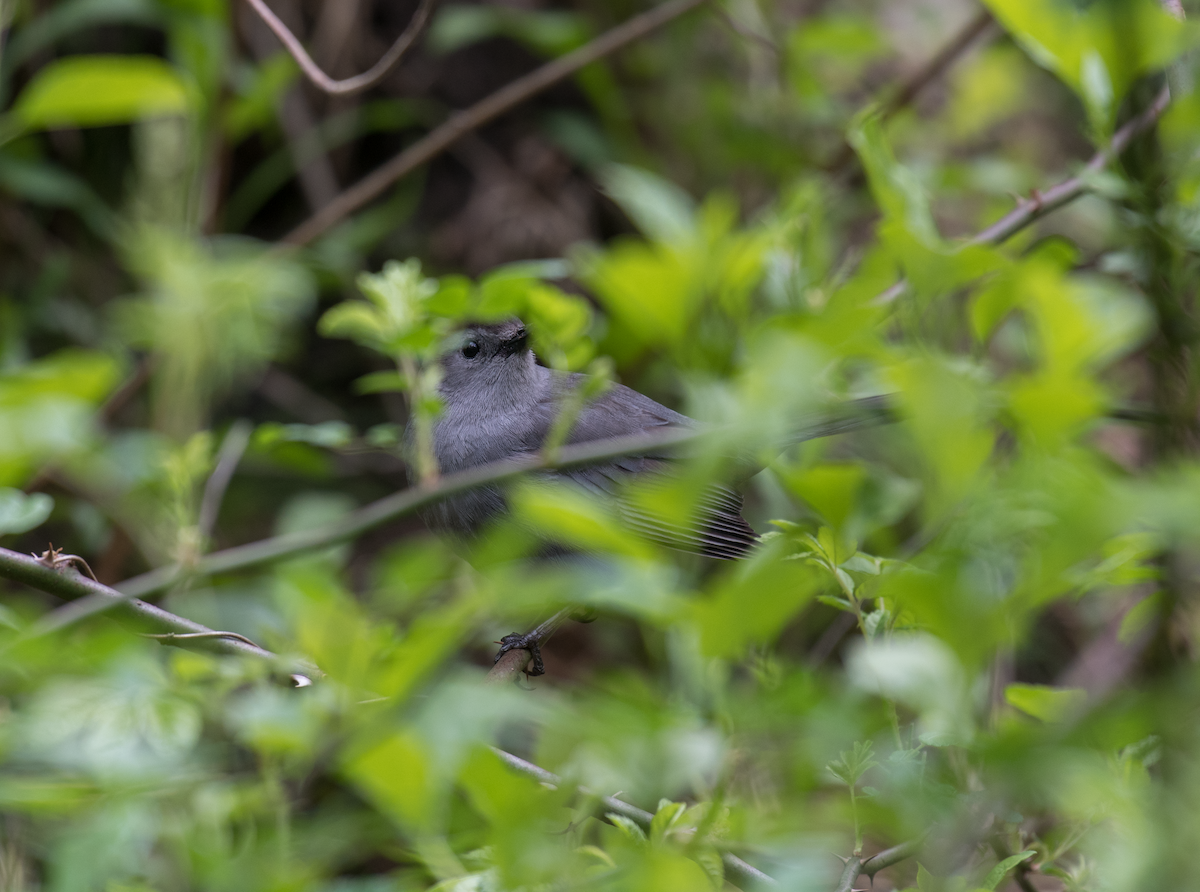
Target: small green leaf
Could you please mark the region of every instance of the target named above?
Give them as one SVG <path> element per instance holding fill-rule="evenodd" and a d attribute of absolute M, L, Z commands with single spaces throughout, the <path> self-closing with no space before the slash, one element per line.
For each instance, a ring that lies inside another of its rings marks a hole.
<path fill-rule="evenodd" d="M 61 59 L 43 68 L 19 97 L 12 113 L 24 128 L 87 127 L 128 123 L 143 118 L 186 113 L 189 99 L 183 83 L 175 69 L 159 58 L 149 56 L 79 55 Z"/>
<path fill-rule="evenodd" d="M 365 394 L 382 392 L 403 391 L 407 390 L 408 384 L 406 377 L 395 371 L 379 371 L 364 376 L 354 381 L 354 387 L 357 392 Z"/>
<path fill-rule="evenodd" d="M 649 835 L 651 843 L 660 843 L 664 840 L 666 835 L 678 821 L 687 806 L 683 803 L 673 802 L 664 799 L 660 801 L 658 809 L 651 823 Z"/>
<path fill-rule="evenodd" d="M 859 741 L 854 743 L 853 749 L 841 752 L 839 758 L 826 766 L 829 771 L 837 778 L 851 787 L 855 787 L 862 776 L 869 770 L 879 764 L 873 757 L 873 743 L 869 741 Z"/>
<path fill-rule="evenodd" d="M 998 863 L 989 873 L 983 882 L 982 886 L 989 891 L 995 889 L 1005 877 L 1007 873 L 1021 863 L 1035 856 L 1036 852 L 1032 850 L 1028 850 L 1009 857 Z"/>
<path fill-rule="evenodd" d="M 645 170 L 630 166 L 613 164 L 605 168 L 601 174 L 602 186 L 607 195 L 615 201 L 641 231 L 652 240 L 662 242 L 680 241 L 695 230 L 695 204 L 691 197 L 681 188 L 672 182 Z"/>
<path fill-rule="evenodd" d="M 54 503 L 52 497 L 43 493 L 26 494 L 19 490 L 8 488 L 0 488 L 0 535 L 25 532 L 35 528 L 41 524 L 50 516 Z"/>
<path fill-rule="evenodd" d="M 625 816 L 610 812 L 605 815 L 606 819 L 608 820 L 625 835 L 632 840 L 643 843 L 647 842 L 647 836 L 640 826 L 633 820 Z"/>
<path fill-rule="evenodd" d="M 1087 699 L 1086 691 L 1079 689 L 1058 689 L 1048 686 L 1025 684 L 1011 684 L 1005 688 L 1005 699 L 1009 704 L 1034 717 L 1047 722 L 1056 722 L 1065 720 L 1075 714 Z"/>

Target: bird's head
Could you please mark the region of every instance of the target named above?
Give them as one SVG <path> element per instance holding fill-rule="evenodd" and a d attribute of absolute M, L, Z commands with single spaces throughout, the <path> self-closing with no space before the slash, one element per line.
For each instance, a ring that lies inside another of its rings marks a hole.
<path fill-rule="evenodd" d="M 454 346 L 441 356 L 441 365 L 444 373 L 441 388 L 444 397 L 451 397 L 468 392 L 477 397 L 484 397 L 490 393 L 496 398 L 509 397 L 508 391 L 519 387 L 530 379 L 536 366 L 536 360 L 530 349 L 528 329 L 518 318 L 499 323 L 471 325 L 463 329 L 453 342 Z"/>

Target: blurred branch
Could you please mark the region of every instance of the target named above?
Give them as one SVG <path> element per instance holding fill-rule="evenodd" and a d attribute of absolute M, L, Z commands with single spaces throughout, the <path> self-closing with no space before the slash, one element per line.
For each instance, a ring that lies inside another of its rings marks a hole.
<path fill-rule="evenodd" d="M 314 240 L 343 219 L 375 199 L 400 178 L 439 154 L 464 136 L 590 64 L 643 37 L 702 4 L 706 0 L 671 0 L 635 17 L 601 35 L 582 47 L 551 61 L 494 92 L 469 108 L 453 114 L 449 119 L 341 194 L 284 237 L 284 243 L 303 245 Z"/>
<path fill-rule="evenodd" d="M 300 188 L 311 211 L 315 212 L 326 206 L 336 198 L 341 189 L 336 173 L 325 151 L 310 153 L 304 150 L 310 134 L 316 131 L 317 125 L 314 113 L 305 94 L 298 85 L 294 85 L 275 101 L 276 116 L 287 139 L 287 147 L 295 168 Z M 255 17 L 246 16 L 243 22 L 243 30 L 247 43 L 256 59 L 263 62 L 275 52 L 274 42 Z M 276 23 L 287 31 L 282 22 L 267 10 Z M 299 16 L 293 2 L 290 7 Z M 248 0 L 253 4 L 262 0 Z M 264 20 L 269 27 L 272 22 Z"/>
<path fill-rule="evenodd" d="M 749 883 L 774 887 L 778 885 L 774 879 L 731 853 L 724 852 L 722 858 L 728 876 L 740 886 Z M 492 747 L 492 751 L 512 769 L 536 780 L 540 783 L 556 787 L 563 787 L 563 780 L 549 771 L 498 748 Z M 597 796 L 583 787 L 577 787 L 578 791 L 586 796 L 594 796 L 608 813 L 614 813 L 632 820 L 648 831 L 653 818 L 651 813 L 613 797 Z"/>
<path fill-rule="evenodd" d="M 887 120 L 911 104 L 924 89 L 947 71 L 976 41 L 979 37 L 996 26 L 989 10 L 982 9 L 931 58 L 900 85 L 899 89 L 883 102 L 878 113 L 883 120 Z M 840 150 L 826 168 L 835 174 L 843 172 L 858 159 L 849 142 L 843 142 Z"/>
<path fill-rule="evenodd" d="M 873 882 L 876 873 L 913 856 L 918 852 L 923 841 L 923 838 L 912 840 L 882 851 L 864 860 L 858 856 L 852 856 L 845 861 L 845 867 L 834 892 L 852 892 L 855 880 L 862 874 L 868 875 Z"/>
<path fill-rule="evenodd" d="M 980 37 L 990 30 L 999 30 L 989 10 L 984 7 L 928 61 L 901 84 L 900 88 L 882 105 L 881 114 L 887 119 L 912 103 L 918 94 L 939 77 Z"/>
<path fill-rule="evenodd" d="M 204 542 L 210 537 L 215 525 L 226 490 L 239 463 L 250 441 L 253 428 L 252 424 L 245 420 L 237 420 L 227 431 L 218 454 L 216 466 L 206 483 L 198 516 L 198 529 Z"/>
<path fill-rule="evenodd" d="M 924 836 L 879 852 L 862 862 L 861 867 L 861 872 L 867 874 L 873 879 L 877 872 L 916 855 L 924 841 Z"/>
<path fill-rule="evenodd" d="M 1023 229 L 1050 213 L 1077 199 L 1091 190 L 1093 179 L 1139 135 L 1152 127 L 1170 105 L 1170 85 L 1165 84 L 1148 108 L 1124 124 L 1114 135 L 1108 146 L 1097 152 L 1083 168 L 1079 174 L 1057 184 L 1044 192 L 1034 190 L 1030 198 L 1020 199 L 1017 207 L 998 221 L 966 241 L 964 245 L 999 245 Z M 907 288 L 907 280 L 902 279 L 873 299 L 876 304 L 885 304 L 897 299 Z"/>
<path fill-rule="evenodd" d="M 1093 179 L 1139 135 L 1154 125 L 1168 107 L 1171 97 L 1169 85 L 1165 84 L 1148 108 L 1130 120 L 1115 133 L 1109 145 L 1096 153 L 1078 174 L 1042 192 L 1034 191 L 1029 199 L 1021 199 L 1013 211 L 969 240 L 969 245 L 999 245 L 1019 231 L 1044 216 L 1076 199 L 1091 190 Z"/>
<path fill-rule="evenodd" d="M 533 471 L 571 468 L 634 454 L 695 445 L 720 431 L 674 429 L 651 435 L 641 434 L 563 447 L 553 462 L 538 454 L 495 462 L 439 478 L 435 481 L 406 489 L 356 510 L 338 522 L 315 529 L 288 534 L 220 551 L 203 557 L 192 567 L 169 566 L 152 571 L 119 584 L 119 589 L 128 597 L 141 597 L 160 592 L 189 575 L 209 575 L 247 569 L 350 540 L 371 529 L 452 496 L 483 486 L 502 483 Z M 891 421 L 884 398 L 872 397 L 844 403 L 819 420 L 802 426 L 788 441 L 792 444 Z M 106 604 L 96 602 L 97 612 L 108 608 Z"/>
<path fill-rule="evenodd" d="M 41 618 L 9 645 L 6 649 L 66 627 L 81 618 L 75 608 L 100 600 L 122 620 L 130 622 L 140 629 L 147 629 L 165 643 L 183 642 L 201 649 L 239 655 L 248 655 L 267 660 L 291 673 L 298 671 L 296 665 L 234 633 L 219 632 L 140 600 L 136 600 L 84 576 L 74 569 L 53 566 L 34 557 L 0 548 L 0 575 L 42 591 L 74 602 Z M 314 667 L 304 666 L 301 671 L 314 674 Z"/>
<path fill-rule="evenodd" d="M 341 80 L 335 80 L 325 73 L 312 58 L 295 35 L 270 9 L 263 0 L 247 0 L 248 3 L 279 40 L 312 84 L 325 93 L 338 96 L 345 96 L 361 92 L 377 84 L 396 66 L 424 29 L 437 0 L 422 0 L 406 28 L 380 60 L 368 71 L 356 76 Z"/>

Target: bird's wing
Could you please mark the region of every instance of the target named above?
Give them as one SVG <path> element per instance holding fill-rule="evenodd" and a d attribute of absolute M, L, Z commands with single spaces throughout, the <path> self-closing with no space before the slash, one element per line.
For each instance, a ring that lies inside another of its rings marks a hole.
<path fill-rule="evenodd" d="M 559 473 L 592 493 L 616 498 L 622 518 L 632 528 L 650 540 L 678 549 L 717 558 L 732 559 L 744 556 L 756 542 L 756 533 L 741 516 L 742 498 L 736 491 L 720 485 L 709 485 L 701 494 L 695 519 L 681 524 L 650 512 L 622 495 L 624 484 L 634 477 L 643 484 L 667 470 L 669 457 L 665 452 L 626 456 L 593 465 L 570 469 Z M 642 433 L 653 433 L 673 428 L 695 429 L 694 421 L 627 387 L 616 385 L 583 408 L 567 442 L 583 443 Z"/>

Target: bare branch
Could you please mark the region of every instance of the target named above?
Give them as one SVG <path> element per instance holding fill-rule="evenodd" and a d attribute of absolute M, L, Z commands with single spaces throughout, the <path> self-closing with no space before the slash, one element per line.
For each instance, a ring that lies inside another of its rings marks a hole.
<path fill-rule="evenodd" d="M 0 575 L 48 593 L 74 602 L 41 618 L 10 644 L 9 648 L 68 626 L 79 618 L 72 609 L 100 600 L 116 613 L 117 617 L 153 634 L 168 636 L 163 643 L 178 641 L 208 650 L 231 654 L 248 655 L 267 660 L 292 673 L 298 670 L 308 674 L 320 674 L 311 666 L 300 667 L 234 633 L 219 632 L 140 600 L 132 599 L 118 591 L 94 581 L 71 569 L 46 563 L 36 558 L 0 548 Z"/>
<path fill-rule="evenodd" d="M 860 871 L 873 878 L 877 872 L 916 855 L 924 841 L 924 836 L 879 852 L 862 862 Z"/>
<path fill-rule="evenodd" d="M 206 484 L 198 516 L 198 527 L 203 541 L 207 540 L 213 531 L 227 487 L 250 441 L 253 426 L 245 420 L 239 420 L 230 427 L 225 436 L 219 451 L 216 466 Z"/>
<path fill-rule="evenodd" d="M 1171 97 L 1169 85 L 1166 83 L 1148 108 L 1124 124 L 1114 135 L 1108 146 L 1100 150 L 1091 158 L 1078 175 L 1069 178 L 1043 192 L 1035 190 L 1029 199 L 1020 199 L 1017 207 L 998 221 L 966 241 L 966 245 L 999 245 L 1023 229 L 1050 213 L 1091 191 L 1094 179 L 1139 135 L 1152 127 L 1169 106 Z M 907 290 L 908 281 L 902 279 L 876 297 L 872 303 L 885 304 L 894 301 Z"/>
<path fill-rule="evenodd" d="M 731 853 L 725 852 L 721 857 L 731 880 L 743 888 L 746 883 L 770 887 L 779 885 L 774 879 Z M 585 796 L 595 797 L 607 813 L 614 813 L 633 820 L 644 829 L 649 829 L 653 814 L 614 797 L 597 795 L 582 787 L 577 787 L 578 791 Z M 498 748 L 492 747 L 492 751 L 512 769 L 536 780 L 540 783 L 556 787 L 564 785 L 562 778 L 536 765 Z"/>
<path fill-rule="evenodd" d="M 924 89 L 944 74 L 981 36 L 997 27 L 988 9 L 982 9 L 931 58 L 900 85 L 898 89 L 880 106 L 879 115 L 886 121 L 911 104 Z M 845 173 L 848 166 L 855 162 L 857 156 L 848 142 L 843 142 L 842 147 L 826 169 L 834 173 Z"/>
<path fill-rule="evenodd" d="M 702 4 L 706 0 L 670 0 L 665 3 L 635 17 L 601 35 L 584 46 L 552 61 L 496 91 L 469 108 L 454 114 L 446 121 L 341 194 L 283 238 L 284 243 L 303 245 L 313 241 L 343 219 L 375 199 L 399 179 L 445 150 L 459 139 L 590 64 L 641 38 Z"/>
<path fill-rule="evenodd" d="M 314 86 L 330 95 L 345 96 L 361 92 L 377 84 L 396 66 L 418 37 L 427 23 L 437 0 L 422 0 L 408 25 L 382 58 L 368 72 L 343 80 L 334 80 L 319 67 L 292 32 L 270 9 L 263 0 L 246 0 L 249 4 L 280 41 L 298 64 L 305 75 Z"/>
<path fill-rule="evenodd" d="M 645 451 L 694 446 L 718 431 L 677 429 L 652 435 L 640 434 L 563 447 L 553 462 L 542 456 L 501 460 L 442 477 L 433 482 L 412 487 L 360 508 L 336 523 L 311 530 L 292 533 L 231 548 L 202 557 L 190 570 L 177 565 L 156 569 L 119 584 L 118 589 L 128 597 L 143 597 L 161 592 L 191 573 L 202 576 L 248 569 L 349 540 L 398 517 L 408 515 L 444 499 L 481 486 L 503 483 L 532 471 L 571 468 Z M 792 444 L 891 421 L 886 398 L 872 397 L 848 402 L 798 424 L 796 433 L 789 439 Z M 97 602 L 98 611 L 108 608 Z"/>
<path fill-rule="evenodd" d="M 969 240 L 970 245 L 998 245 L 1040 218 L 1072 201 L 1091 190 L 1091 181 L 1139 135 L 1154 125 L 1168 107 L 1171 97 L 1169 85 L 1165 85 L 1148 108 L 1130 120 L 1115 133 L 1109 145 L 1096 153 L 1079 174 L 1064 181 L 1043 192 L 1035 191 L 1029 199 L 1023 199 L 1013 211 Z"/>

